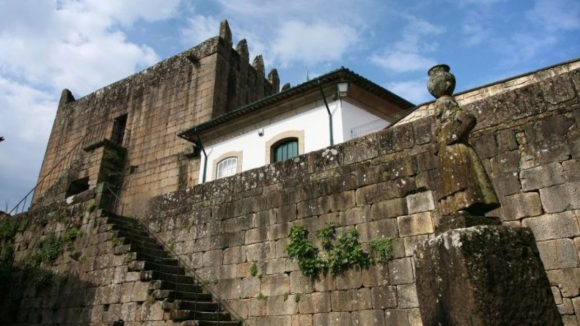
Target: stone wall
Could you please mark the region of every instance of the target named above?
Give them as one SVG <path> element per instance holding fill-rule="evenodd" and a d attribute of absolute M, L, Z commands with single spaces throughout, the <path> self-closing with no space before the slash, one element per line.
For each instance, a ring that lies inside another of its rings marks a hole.
<path fill-rule="evenodd" d="M 433 135 L 434 117 L 427 113 L 422 118 L 408 120 L 384 131 L 319 151 L 191 188 L 163 195 L 149 202 L 149 214 L 141 217 L 152 231 L 175 248 L 175 252 L 203 277 L 216 283 L 215 288 L 250 325 L 366 325 L 420 325 L 420 320 L 412 258 L 414 245 L 431 237 L 439 218 L 434 201 L 437 196 L 439 178 L 435 163 Z M 503 207 L 489 214 L 500 217 L 505 225 L 530 227 L 534 233 L 559 310 L 566 325 L 578 325 L 576 310 L 580 312 L 580 266 L 578 254 L 580 243 L 578 184 L 580 149 L 580 72 L 578 61 L 544 70 L 526 78 L 530 81 L 505 92 L 492 93 L 489 89 L 500 89 L 516 83 L 512 80 L 463 94 L 461 98 L 478 98 L 463 105 L 480 120 L 471 139 L 486 168 L 499 195 Z M 375 265 L 365 270 L 351 269 L 341 276 L 322 276 L 318 281 L 305 276 L 285 252 L 290 228 L 295 225 L 305 225 L 314 241 L 314 234 L 329 222 L 339 223 L 339 234 L 356 227 L 363 247 L 372 239 L 392 236 L 394 259 L 388 263 Z M 256 276 L 250 275 L 254 263 L 258 272 Z M 418 110 L 428 112 L 429 105 Z"/>
<path fill-rule="evenodd" d="M 279 84 L 275 70 L 270 75 L 270 81 L 266 80 L 262 58 L 257 58 L 252 65 L 249 61 L 247 45 L 243 40 L 236 50 L 232 48 L 230 31 L 225 21 L 220 36 L 212 38 L 185 52 L 165 60 L 147 69 L 77 100 L 67 90 L 63 92 L 47 148 L 39 179 L 49 176 L 36 189 L 34 203 L 42 196 L 52 199 L 63 197 L 70 182 L 88 176 L 91 188 L 103 180 L 97 180 L 100 172 L 95 168 L 99 155 L 92 144 L 113 138 L 114 120 L 127 114 L 126 128 L 122 144 L 127 150 L 127 157 L 121 170 L 117 172 L 123 176 L 123 190 L 120 194 L 125 206 L 120 209 L 129 212 L 141 209 L 132 205 L 134 201 L 144 202 L 151 197 L 197 184 L 199 158 L 190 158 L 185 154 L 192 153 L 192 144 L 177 137 L 177 133 L 218 116 L 230 110 L 276 92 Z"/>

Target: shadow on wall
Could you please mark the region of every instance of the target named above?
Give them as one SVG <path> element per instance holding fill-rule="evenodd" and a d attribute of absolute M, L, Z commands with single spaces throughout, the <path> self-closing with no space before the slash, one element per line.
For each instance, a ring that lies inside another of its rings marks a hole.
<path fill-rule="evenodd" d="M 55 274 L 49 270 L 38 267 L 32 267 L 22 268 L 11 265 L 7 266 L 3 264 L 0 273 L 0 319 L 3 325 L 24 324 L 61 324 L 65 323 L 78 324 L 90 322 L 91 311 L 94 307 L 93 302 L 96 290 L 95 284 L 81 280 L 73 274 Z"/>

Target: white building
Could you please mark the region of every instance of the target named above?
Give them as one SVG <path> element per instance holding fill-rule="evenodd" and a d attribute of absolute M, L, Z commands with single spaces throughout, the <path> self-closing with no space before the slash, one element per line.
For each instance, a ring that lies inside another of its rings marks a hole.
<path fill-rule="evenodd" d="M 317 150 L 377 131 L 386 127 L 399 118 L 414 105 L 374 83 L 344 68 L 329 73 L 251 104 L 229 112 L 217 118 L 191 128 L 178 135 L 183 138 L 193 142 L 197 153 L 201 154 L 200 183 L 217 179 Z"/>

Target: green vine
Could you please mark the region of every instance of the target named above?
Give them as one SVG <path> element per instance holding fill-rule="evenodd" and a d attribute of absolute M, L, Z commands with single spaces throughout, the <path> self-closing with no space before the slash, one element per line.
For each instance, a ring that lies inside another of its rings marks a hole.
<path fill-rule="evenodd" d="M 304 226 L 295 226 L 290 229 L 289 238 L 290 242 L 286 247 L 286 252 L 291 259 L 298 261 L 298 265 L 303 274 L 307 276 L 316 277 L 324 266 L 324 262 L 320 259 L 318 254 L 319 252 L 318 248 L 308 241 L 308 232 Z"/>
<path fill-rule="evenodd" d="M 258 269 L 255 261 L 251 266 L 250 269 L 250 274 L 253 278 L 254 277 L 256 276 L 258 272 Z"/>
<path fill-rule="evenodd" d="M 377 263 L 384 263 L 392 259 L 393 257 L 392 238 L 388 237 L 387 238 L 375 239 L 369 241 L 369 247 L 373 255 L 373 261 Z"/>
<path fill-rule="evenodd" d="M 351 268 L 356 267 L 363 269 L 369 268 L 372 263 L 382 263 L 392 259 L 392 238 L 377 239 L 369 241 L 369 246 L 371 253 L 365 251 L 358 240 L 359 236 L 358 230 L 353 228 L 338 237 L 336 235 L 336 224 L 332 223 L 328 223 L 326 227 L 316 232 L 316 237 L 319 241 L 323 251 L 322 252 L 308 240 L 308 230 L 303 226 L 295 226 L 291 228 L 289 235 L 289 243 L 286 247 L 286 251 L 289 257 L 298 263 L 299 268 L 305 276 L 318 277 L 320 272 L 338 275 Z"/>

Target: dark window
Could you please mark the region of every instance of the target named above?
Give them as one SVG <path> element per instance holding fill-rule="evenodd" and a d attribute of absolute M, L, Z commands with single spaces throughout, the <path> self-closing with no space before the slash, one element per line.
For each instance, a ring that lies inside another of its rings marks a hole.
<path fill-rule="evenodd" d="M 127 114 L 121 116 L 116 118 L 114 121 L 113 130 L 112 134 L 111 141 L 117 144 L 122 145 L 125 133 L 127 120 Z"/>
<path fill-rule="evenodd" d="M 69 197 L 80 193 L 89 189 L 89 178 L 87 177 L 85 178 L 79 179 L 71 182 L 68 188 L 66 193 L 66 197 Z"/>
<path fill-rule="evenodd" d="M 272 158 L 272 162 L 277 162 L 281 161 L 286 160 L 299 155 L 298 150 L 298 138 L 290 138 L 288 139 L 284 139 L 277 143 L 272 147 L 273 156 Z"/>

